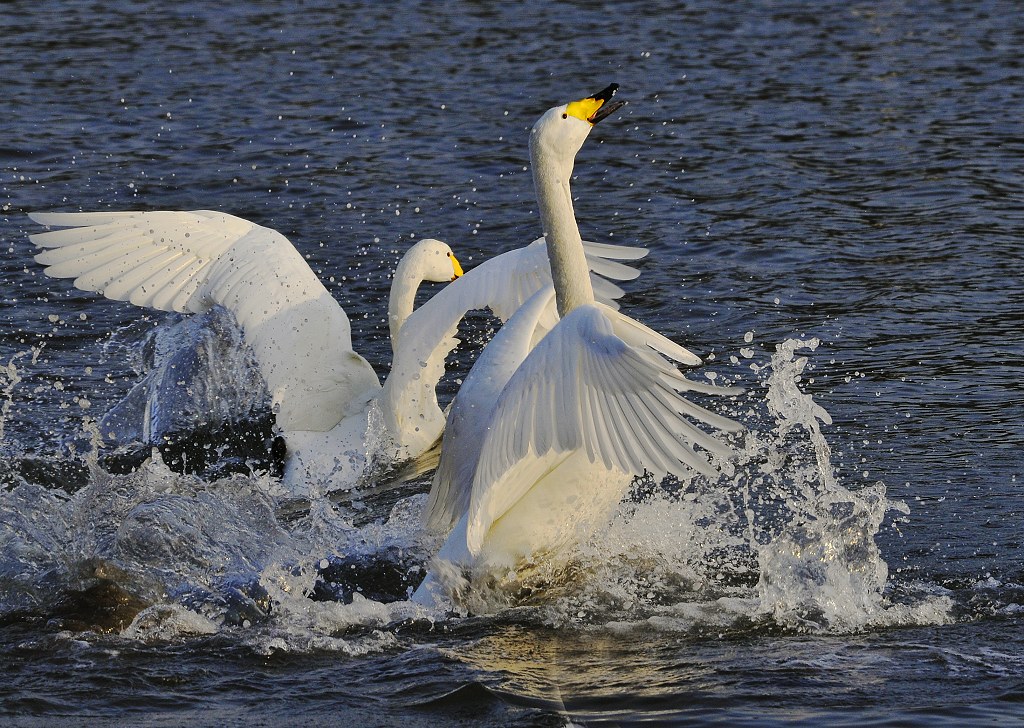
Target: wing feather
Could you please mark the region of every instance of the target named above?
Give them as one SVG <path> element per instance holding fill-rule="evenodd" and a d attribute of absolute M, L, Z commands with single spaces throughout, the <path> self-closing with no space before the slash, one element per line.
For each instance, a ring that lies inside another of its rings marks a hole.
<path fill-rule="evenodd" d="M 586 258 L 589 266 L 592 272 L 597 275 L 607 279 L 625 281 L 633 280 L 640 275 L 640 271 L 634 268 L 601 256 L 595 253 L 586 254 Z"/>
<path fill-rule="evenodd" d="M 137 218 L 140 213 L 127 211 L 108 211 L 104 212 L 79 212 L 75 213 L 53 212 L 33 212 L 28 215 L 34 222 L 42 225 L 60 227 L 66 227 L 73 226 L 77 228 L 101 226 L 119 222 L 124 220 Z"/>
<path fill-rule="evenodd" d="M 36 261 L 47 267 L 46 274 L 55 277 L 78 277 L 102 267 L 124 256 L 129 250 L 122 245 L 128 236 L 107 236 L 95 244 L 77 244 L 66 247 L 49 249 L 35 256 Z"/>
<path fill-rule="evenodd" d="M 182 272 L 189 269 L 194 261 L 179 253 L 168 255 L 150 275 L 143 281 L 139 283 L 135 292 L 129 300 L 136 306 L 161 309 L 158 303 L 165 300 L 172 301 L 181 291 L 182 283 L 180 279 Z"/>
<path fill-rule="evenodd" d="M 37 234 L 28 236 L 34 243 L 47 249 L 35 256 L 35 260 L 39 263 L 46 266 L 56 266 L 68 262 L 79 261 L 82 266 L 94 266 L 93 258 L 108 258 L 118 252 L 118 244 L 131 239 L 136 234 L 130 231 L 119 231 L 111 233 L 105 233 L 101 231 L 101 237 L 85 242 L 76 242 L 58 247 L 48 246 L 42 239 L 54 233 Z M 56 277 L 66 277 L 75 273 L 52 273 Z"/>
<path fill-rule="evenodd" d="M 74 246 L 90 247 L 95 246 L 105 247 L 113 240 L 138 237 L 139 231 L 115 225 L 107 224 L 82 227 L 77 227 L 59 230 L 54 230 L 30 235 L 30 240 L 39 247 L 59 249 Z"/>
<path fill-rule="evenodd" d="M 649 251 L 644 248 L 603 243 L 599 243 L 590 241 L 584 241 L 585 254 L 598 256 L 602 258 L 614 260 L 638 260 L 648 255 Z"/>
<path fill-rule="evenodd" d="M 665 376 L 675 370 L 649 348 L 649 335 L 640 336 L 642 346 L 631 345 L 615 334 L 622 321 L 610 318 L 606 305 L 581 306 L 569 314 L 532 350 L 503 389 L 484 440 L 473 481 L 469 520 L 475 533 L 485 533 L 490 524 L 523 496 L 534 483 L 504 478 L 503 474 L 525 459 L 582 449 L 593 462 L 637 476 L 647 470 L 660 477 L 670 473 L 681 477 L 693 470 L 715 478 L 717 471 L 693 445 L 718 454 L 729 453 L 728 447 L 690 421 L 730 431 L 738 428 L 738 424 L 690 403 L 678 393 L 690 381 L 679 375 Z M 739 393 L 735 389 L 702 385 L 699 391 L 723 395 Z M 643 332 L 645 328 L 628 327 L 629 332 Z"/>
<path fill-rule="evenodd" d="M 611 307 L 616 308 L 618 307 L 615 299 L 620 298 L 625 294 L 625 291 L 617 285 L 600 277 L 592 275 L 592 287 L 597 300 L 606 301 Z"/>
<path fill-rule="evenodd" d="M 220 304 L 233 313 L 259 364 L 278 411 L 278 424 L 285 430 L 328 430 L 352 408 L 364 406 L 367 395 L 379 389 L 378 379 L 368 363 L 352 351 L 349 319 L 291 243 L 276 231 L 222 212 L 200 211 L 33 213 L 29 217 L 40 224 L 68 228 L 29 236 L 43 250 L 36 258 L 53 277 L 74 277 L 76 287 L 145 307 L 195 314 Z"/>
<path fill-rule="evenodd" d="M 192 260 L 185 259 L 175 275 L 181 279 L 181 283 L 175 282 L 164 287 L 159 293 L 154 296 L 152 307 L 161 310 L 189 310 L 190 303 L 199 286 L 199 280 L 203 273 L 203 268 L 210 266 L 210 261 Z"/>
<path fill-rule="evenodd" d="M 605 308 L 606 315 L 611 322 L 615 334 L 630 346 L 649 347 L 670 359 L 686 365 L 698 365 L 703 362 L 698 356 L 659 333 L 630 317 L 615 310 Z"/>
<path fill-rule="evenodd" d="M 92 291 L 105 295 L 106 287 L 123 276 L 127 277 L 133 273 L 145 277 L 151 276 L 151 266 L 159 264 L 161 260 L 178 255 L 175 252 L 157 248 L 142 248 L 128 251 L 105 263 L 91 268 L 75 278 L 74 285 L 81 290 Z M 133 291 L 119 297 L 108 296 L 115 300 L 127 300 Z"/>
<path fill-rule="evenodd" d="M 74 277 L 78 288 L 106 293 L 107 284 L 121 280 L 110 297 L 120 300 L 149 300 L 155 296 L 155 291 L 147 291 L 145 295 L 135 294 L 129 283 L 139 284 L 150 278 L 129 275 L 137 269 L 167 263 L 176 255 L 197 260 L 214 260 L 219 258 L 235 243 L 257 226 L 250 222 L 227 214 L 208 211 L 181 212 L 158 211 L 152 212 L 63 213 L 31 213 L 30 218 L 41 224 L 69 228 L 30 235 L 31 242 L 48 249 L 37 256 L 37 261 L 47 266 L 47 274 L 56 277 Z M 165 283 L 185 287 L 193 281 L 173 277 Z M 205 301 L 203 307 L 181 312 L 196 312 L 210 307 L 211 301 Z M 176 300 L 177 296 L 157 296 L 161 300 Z"/>

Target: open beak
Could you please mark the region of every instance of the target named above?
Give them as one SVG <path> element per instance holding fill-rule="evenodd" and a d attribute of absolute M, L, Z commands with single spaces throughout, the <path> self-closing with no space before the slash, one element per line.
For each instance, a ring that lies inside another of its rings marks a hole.
<path fill-rule="evenodd" d="M 618 88 L 618 84 L 613 83 L 601 91 L 589 97 L 603 102 L 599 108 L 587 119 L 591 124 L 596 124 L 628 103 L 625 101 L 619 101 L 611 100 Z"/>

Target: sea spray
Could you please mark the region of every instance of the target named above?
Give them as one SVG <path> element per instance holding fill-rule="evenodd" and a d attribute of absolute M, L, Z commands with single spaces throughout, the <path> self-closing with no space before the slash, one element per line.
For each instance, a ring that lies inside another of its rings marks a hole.
<path fill-rule="evenodd" d="M 12 355 L 5 366 L 0 366 L 0 379 L 2 403 L 0 407 L 0 443 L 4 443 L 7 420 L 14 402 L 14 392 L 18 385 L 22 382 L 23 378 L 15 363 L 31 353 L 30 363 L 33 365 L 37 363 L 38 358 L 42 351 L 42 347 L 32 347 L 27 351 L 19 352 Z"/>
<path fill-rule="evenodd" d="M 788 520 L 758 545 L 760 576 L 757 586 L 760 614 L 769 615 L 779 625 L 798 629 L 844 631 L 907 620 L 907 605 L 892 605 L 884 595 L 889 570 L 874 540 L 888 511 L 910 512 L 905 503 L 889 500 L 881 481 L 852 491 L 837 483 L 831 460 L 831 450 L 821 430 L 821 423 L 831 424 L 829 413 L 798 386 L 809 361 L 796 353 L 801 350 L 814 351 L 819 345 L 818 339 L 783 341 L 772 356 L 765 403 L 776 424 L 768 433 L 769 463 L 785 462 L 785 477 L 775 483 L 786 483 Z M 929 612 L 931 620 L 942 611 L 942 605 L 921 604 L 921 616 Z M 811 448 L 813 460 L 799 452 Z"/>
<path fill-rule="evenodd" d="M 123 613 L 123 635 L 134 639 L 163 639 L 222 630 L 243 630 L 256 651 L 327 649 L 350 651 L 386 649 L 395 644 L 389 625 L 405 620 L 444 619 L 403 601 L 405 587 L 438 544 L 427 543 L 418 518 L 425 496 L 412 485 L 390 500 L 360 495 L 349 505 L 315 493 L 304 511 L 283 510 L 279 482 L 269 475 L 234 475 L 212 481 L 171 471 L 153 456 L 134 474 L 104 473 L 92 455 L 89 484 L 71 496 L 26 485 L 5 494 L 1 513 L 0 590 L 6 604 L 45 611 L 48 602 L 110 584 L 134 610 Z M 577 629 L 601 624 L 617 630 L 639 625 L 682 632 L 769 629 L 848 631 L 875 625 L 936 622 L 947 619 L 948 603 L 939 598 L 894 606 L 886 598 L 887 569 L 874 540 L 886 512 L 894 507 L 880 482 L 851 492 L 837 481 L 821 425 L 829 422 L 828 413 L 798 386 L 809 362 L 797 352 L 814 349 L 814 341 L 784 341 L 763 371 L 763 389 L 752 388 L 736 406 L 749 410 L 748 431 L 735 442 L 741 453 L 730 473 L 713 482 L 699 476 L 660 484 L 641 479 L 605 529 L 581 549 L 567 569 L 540 573 L 542 579 L 518 595 L 484 595 L 473 601 L 478 610 Z M 88 425 L 83 432 L 94 439 L 99 431 Z M 519 610 L 531 604 L 535 617 Z"/>
<path fill-rule="evenodd" d="M 763 389 L 751 388 L 737 407 L 744 410 L 747 430 L 736 444 L 739 452 L 733 473 L 714 482 L 696 476 L 688 481 L 634 484 L 634 498 L 623 502 L 608 527 L 580 549 L 577 570 L 590 575 L 568 592 L 556 594 L 547 618 L 556 625 L 602 623 L 620 630 L 641 624 L 678 632 L 766 627 L 808 631 L 846 632 L 882 625 L 948 621 L 949 600 L 927 597 L 896 604 L 886 597 L 888 568 L 874 540 L 888 511 L 908 512 L 905 504 L 889 500 L 882 482 L 850 490 L 839 482 L 831 461 L 831 450 L 820 426 L 832 422 L 829 413 L 800 387 L 810 362 L 798 352 L 816 350 L 818 340 L 787 340 L 778 345 L 769 363 L 752 368 L 762 375 Z"/>
<path fill-rule="evenodd" d="M 62 516 L 69 498 L 63 491 L 46 489 L 36 484 L 24 483 L 0 493 L 0 617 L 28 610 L 44 610 L 53 603 L 53 594 L 65 586 L 64 570 L 60 567 L 67 540 L 66 528 L 62 527 Z"/>
<path fill-rule="evenodd" d="M 134 364 L 140 377 L 125 396 L 99 419 L 106 466 L 120 473 L 139 466 L 148 455 L 151 446 L 160 446 L 165 459 L 177 470 L 198 473 L 211 480 L 232 472 L 247 472 L 275 468 L 271 455 L 272 419 L 269 396 L 250 348 L 244 344 L 240 330 L 231 313 L 221 307 L 146 330 L 140 342 L 131 347 L 124 343 L 117 344 L 128 352 L 138 351 Z M 66 445 L 86 452 L 88 444 L 74 437 Z M 139 336 L 137 330 L 126 331 L 106 342 L 108 347 L 128 335 Z"/>

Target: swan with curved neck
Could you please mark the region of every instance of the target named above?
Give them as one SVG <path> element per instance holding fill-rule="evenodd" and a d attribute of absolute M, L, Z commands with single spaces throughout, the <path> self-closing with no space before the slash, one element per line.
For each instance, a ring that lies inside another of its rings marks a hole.
<path fill-rule="evenodd" d="M 454 337 L 459 322 L 470 309 L 490 308 L 505 321 L 529 295 L 549 281 L 543 241 L 492 258 L 463 276 L 461 267 L 447 244 L 434 240 L 419 241 L 403 258 L 394 274 L 388 311 L 393 357 L 391 372 L 382 386 L 369 363 L 353 350 L 348 317 L 291 243 L 277 231 L 222 212 L 154 212 L 33 213 L 29 216 L 38 223 L 59 229 L 30 236 L 44 251 L 35 256 L 49 276 L 74 278 L 75 287 L 144 307 L 192 314 L 220 305 L 232 313 L 265 379 L 287 448 L 284 481 L 289 492 L 303 496 L 310 488 L 321 492 L 355 486 L 371 461 L 381 465 L 419 456 L 433 446 L 445 427 L 445 417 L 434 390 L 444 373 L 444 359 L 458 341 Z M 614 260 L 639 258 L 645 251 L 617 246 L 588 244 L 588 264 L 608 279 L 631 279 L 638 272 Z M 413 311 L 416 292 L 421 281 L 449 281 L 458 279 Z M 610 302 L 623 291 L 602 278 L 594 278 L 604 300 Z"/>
<path fill-rule="evenodd" d="M 394 273 L 390 293 L 388 311 L 389 329 L 392 351 L 396 350 L 401 328 L 413 312 L 415 299 L 419 286 L 425 280 L 436 282 L 453 281 L 464 274 L 460 264 L 449 247 L 441 241 L 426 239 L 419 242 L 402 257 Z"/>
<path fill-rule="evenodd" d="M 480 356 L 453 402 L 425 518 L 428 527 L 442 532 L 453 527 L 413 600 L 426 604 L 455 595 L 483 579 L 507 580 L 524 568 L 557 567 L 571 557 L 574 547 L 610 518 L 634 476 L 642 474 L 717 477 L 731 449 L 694 423 L 727 432 L 737 430 L 737 423 L 687 401 L 680 392 L 733 395 L 739 390 L 702 384 L 685 379 L 665 358 L 688 365 L 700 364 L 700 358 L 629 317 L 595 300 L 569 188 L 575 157 L 594 125 L 622 106 L 611 99 L 617 87 L 613 84 L 598 94 L 548 110 L 530 131 L 530 154 L 542 225 L 547 239 L 553 287 L 539 290 L 501 329 Z"/>

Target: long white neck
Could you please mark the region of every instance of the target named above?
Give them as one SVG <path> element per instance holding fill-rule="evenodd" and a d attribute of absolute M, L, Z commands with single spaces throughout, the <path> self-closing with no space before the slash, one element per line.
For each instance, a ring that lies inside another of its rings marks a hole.
<path fill-rule="evenodd" d="M 422 272 L 417 264 L 409 259 L 414 256 L 405 255 L 400 261 L 394 274 L 389 299 L 388 316 L 392 350 L 394 354 L 400 330 L 413 311 L 417 290 L 423 279 Z"/>
<path fill-rule="evenodd" d="M 533 175 L 543 229 L 547 242 L 547 249 L 559 315 L 563 317 L 578 306 L 593 303 L 595 299 L 582 243 L 573 208 L 569 183 L 573 165 L 554 159 L 550 149 L 543 143 L 534 144 L 531 138 L 530 149 Z"/>

